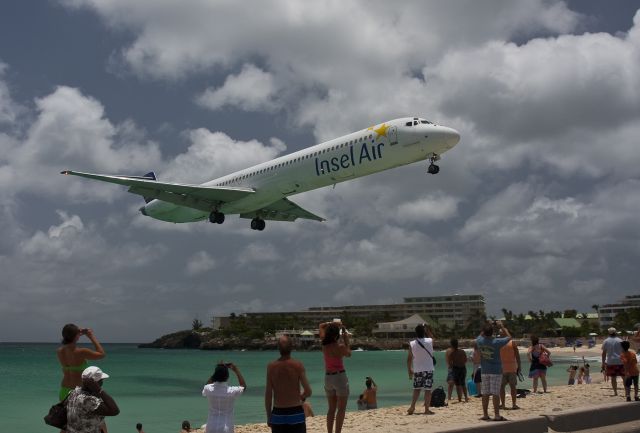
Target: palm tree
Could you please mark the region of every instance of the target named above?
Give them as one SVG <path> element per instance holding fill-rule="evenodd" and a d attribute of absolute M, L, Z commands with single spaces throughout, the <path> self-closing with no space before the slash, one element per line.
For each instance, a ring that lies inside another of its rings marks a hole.
<path fill-rule="evenodd" d="M 599 305 L 597 304 L 595 304 L 590 307 L 595 310 L 597 314 L 599 311 Z"/>

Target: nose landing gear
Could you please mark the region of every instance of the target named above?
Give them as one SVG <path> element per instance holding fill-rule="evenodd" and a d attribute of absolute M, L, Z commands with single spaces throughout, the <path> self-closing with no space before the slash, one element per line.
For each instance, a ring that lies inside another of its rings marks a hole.
<path fill-rule="evenodd" d="M 427 172 L 430 174 L 438 174 L 440 170 L 440 166 L 433 164 L 441 158 L 436 154 L 431 154 L 433 155 L 429 158 L 430 164 L 428 167 Z"/>

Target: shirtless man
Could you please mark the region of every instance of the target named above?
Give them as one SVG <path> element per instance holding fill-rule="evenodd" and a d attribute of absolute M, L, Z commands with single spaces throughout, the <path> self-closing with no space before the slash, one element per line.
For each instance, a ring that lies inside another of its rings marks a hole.
<path fill-rule="evenodd" d="M 303 405 L 302 401 L 312 394 L 303 364 L 299 361 L 291 358 L 292 345 L 290 340 L 286 335 L 278 339 L 278 347 L 281 357 L 270 363 L 267 368 L 267 377 L 265 393 L 265 406 L 267 417 L 267 423 L 273 433 L 281 432 L 306 433 L 306 425 Z"/>

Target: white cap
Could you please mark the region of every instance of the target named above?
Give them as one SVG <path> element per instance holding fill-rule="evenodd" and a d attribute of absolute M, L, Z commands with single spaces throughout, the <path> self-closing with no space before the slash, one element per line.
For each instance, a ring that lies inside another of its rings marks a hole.
<path fill-rule="evenodd" d="M 612 327 L 611 327 L 609 328 L 608 329 L 608 333 L 609 335 L 613 335 L 617 333 L 617 332 L 616 328 Z"/>
<path fill-rule="evenodd" d="M 85 379 L 92 379 L 96 382 L 110 377 L 108 375 L 102 371 L 99 367 L 95 366 L 90 366 L 85 369 L 82 374 L 82 378 Z"/>

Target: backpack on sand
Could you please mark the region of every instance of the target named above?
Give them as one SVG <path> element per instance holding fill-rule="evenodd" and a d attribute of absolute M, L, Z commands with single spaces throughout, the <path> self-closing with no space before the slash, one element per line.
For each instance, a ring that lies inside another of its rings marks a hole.
<path fill-rule="evenodd" d="M 432 391 L 432 393 L 430 405 L 432 407 L 442 407 L 446 406 L 446 394 L 442 386 L 439 386 Z"/>

